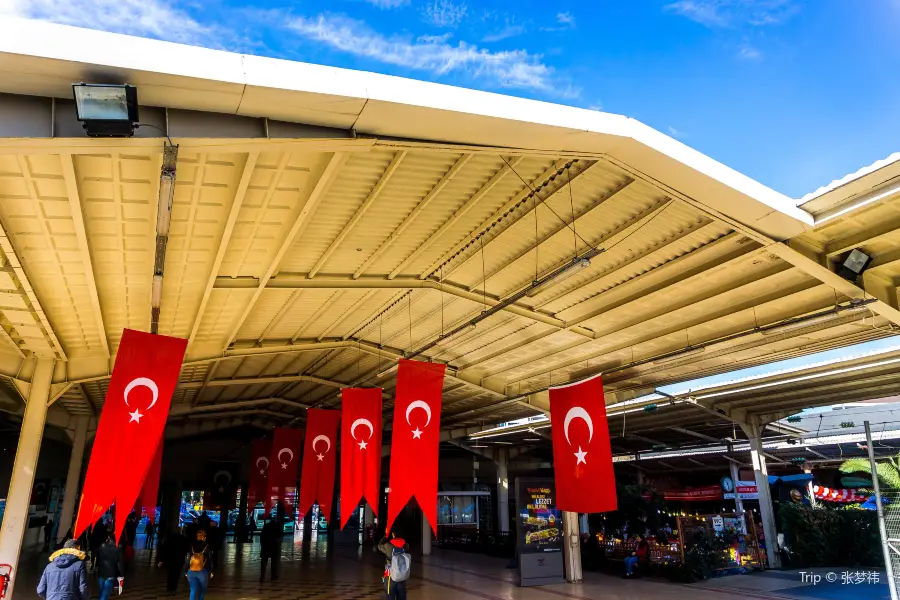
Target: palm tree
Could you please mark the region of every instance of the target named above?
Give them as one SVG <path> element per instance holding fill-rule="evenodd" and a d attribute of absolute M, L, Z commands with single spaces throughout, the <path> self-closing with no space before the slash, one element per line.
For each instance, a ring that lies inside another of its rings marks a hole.
<path fill-rule="evenodd" d="M 900 455 L 888 458 L 886 461 L 876 463 L 877 474 L 880 482 L 885 489 L 900 489 Z M 866 473 L 872 476 L 871 464 L 868 458 L 859 457 L 849 459 L 843 462 L 839 469 L 843 473 Z"/>

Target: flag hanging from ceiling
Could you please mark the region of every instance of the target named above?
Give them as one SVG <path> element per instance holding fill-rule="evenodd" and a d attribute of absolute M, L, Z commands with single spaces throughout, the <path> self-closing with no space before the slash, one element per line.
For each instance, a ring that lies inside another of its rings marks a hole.
<path fill-rule="evenodd" d="M 424 516 L 436 534 L 438 467 L 441 403 L 445 365 L 400 359 L 398 370 L 392 434 L 387 526 L 386 531 L 390 531 L 396 518 L 412 497 L 416 498 Z"/>
<path fill-rule="evenodd" d="M 578 383 L 550 388 L 549 394 L 554 464 L 558 510 L 582 513 L 597 513 L 617 510 L 616 489 L 602 380 L 600 375 Z"/>
<path fill-rule="evenodd" d="M 340 498 L 341 514 L 341 529 L 345 527 L 353 512 L 352 507 L 357 506 L 363 497 L 376 513 L 378 509 L 381 465 L 381 444 L 383 424 L 382 411 L 382 388 L 343 388 L 342 393 L 341 474 Z"/>
<path fill-rule="evenodd" d="M 204 483 L 204 509 L 227 511 L 235 508 L 239 474 L 240 470 L 240 464 L 232 461 L 210 461 L 206 463 Z"/>
<path fill-rule="evenodd" d="M 74 532 L 76 538 L 104 514 L 114 502 L 119 507 L 133 507 L 161 442 L 173 394 L 179 375 L 187 340 L 125 329 L 118 350 L 88 467 Z M 127 510 L 118 510 L 115 519 L 116 540 L 120 537 L 128 514 Z"/>
<path fill-rule="evenodd" d="M 264 503 L 268 511 L 272 506 L 273 498 L 280 502 L 284 502 L 287 498 L 287 488 L 296 487 L 300 452 L 303 441 L 303 429 L 277 428 L 274 431 L 273 440 L 271 445 L 270 466 L 268 473 L 268 488 Z M 290 514 L 290 507 L 286 507 L 286 514 Z"/>
<path fill-rule="evenodd" d="M 247 494 L 248 504 L 247 502 L 248 511 L 252 511 L 255 507 L 257 503 L 264 500 L 268 491 L 268 476 L 270 463 L 271 447 L 271 441 L 264 439 L 253 441 L 252 449 L 250 471 L 250 481 Z"/>
<path fill-rule="evenodd" d="M 163 441 L 161 440 L 158 445 L 154 458 L 142 485 L 141 491 L 135 504 L 134 508 L 138 515 L 146 514 L 150 521 L 155 521 L 157 504 L 163 446 Z"/>
<path fill-rule="evenodd" d="M 335 410 L 309 409 L 307 413 L 306 434 L 298 507 L 300 513 L 304 514 L 311 509 L 313 504 L 319 502 L 319 514 L 329 521 L 331 517 L 330 511 L 333 500 L 335 479 L 338 423 L 340 418 L 340 412 Z"/>

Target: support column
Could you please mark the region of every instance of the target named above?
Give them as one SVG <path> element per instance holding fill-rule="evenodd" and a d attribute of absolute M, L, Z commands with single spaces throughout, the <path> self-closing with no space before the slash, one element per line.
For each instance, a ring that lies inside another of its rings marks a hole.
<path fill-rule="evenodd" d="M 79 487 L 86 440 L 87 429 L 89 420 L 86 416 L 76 418 L 74 438 L 65 486 L 65 493 L 62 505 L 57 531 L 57 542 L 61 542 L 72 524 Z"/>
<path fill-rule="evenodd" d="M 430 556 L 432 553 L 432 531 L 431 526 L 423 514 L 422 519 L 422 552 L 423 556 Z"/>
<path fill-rule="evenodd" d="M 570 583 L 580 583 L 583 579 L 580 547 L 581 543 L 578 514 L 574 512 L 562 512 L 564 543 L 564 561 L 566 581 Z"/>
<path fill-rule="evenodd" d="M 780 557 L 777 545 L 777 532 L 771 491 L 768 480 L 768 475 L 761 434 L 762 428 L 759 424 L 747 425 L 741 424 L 742 428 L 749 439 L 751 452 L 751 458 L 759 495 L 760 513 L 763 526 L 769 568 L 777 569 L 781 567 Z"/>
<path fill-rule="evenodd" d="M 735 502 L 736 512 L 740 514 L 744 513 L 744 509 L 743 502 L 739 495 L 738 490 L 739 472 L 737 463 L 733 459 L 729 459 L 730 475 L 734 486 Z"/>
<path fill-rule="evenodd" d="M 496 452 L 496 460 L 498 472 L 497 490 L 498 514 L 498 531 L 501 533 L 509 533 L 509 491 L 508 468 L 508 448 L 499 448 Z"/>
<path fill-rule="evenodd" d="M 0 564 L 9 564 L 12 568 L 6 597 L 13 597 L 13 590 L 18 570 L 18 561 L 25 531 L 27 526 L 29 506 L 48 408 L 50 386 L 55 362 L 51 359 L 37 359 L 20 432 L 0 535 Z"/>

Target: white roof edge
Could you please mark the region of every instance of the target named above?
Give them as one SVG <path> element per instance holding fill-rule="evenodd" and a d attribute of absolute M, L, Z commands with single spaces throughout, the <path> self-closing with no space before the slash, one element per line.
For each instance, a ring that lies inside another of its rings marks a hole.
<path fill-rule="evenodd" d="M 865 176 L 875 172 L 896 162 L 900 161 L 900 152 L 894 152 L 888 156 L 831 182 L 805 195 L 796 201 L 797 206 L 801 208 L 805 204 L 817 198 L 835 190 Z"/>
<path fill-rule="evenodd" d="M 633 119 L 619 115 L 386 75 L 235 53 L 25 19 L 0 17 L 0 53 L 163 74 L 220 84 L 265 88 L 328 95 L 360 100 L 372 100 L 546 126 L 576 133 L 592 133 L 630 138 L 738 192 L 795 221 L 799 227 L 810 228 L 814 221 L 812 215 L 796 205 L 796 201 Z M 365 111 L 365 102 L 356 117 Z"/>

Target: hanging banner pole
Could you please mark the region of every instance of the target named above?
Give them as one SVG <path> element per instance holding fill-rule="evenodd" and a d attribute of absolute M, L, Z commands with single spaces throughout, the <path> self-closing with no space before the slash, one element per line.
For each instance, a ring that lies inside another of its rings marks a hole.
<path fill-rule="evenodd" d="M 880 533 L 891 600 L 898 600 L 897 586 L 894 577 L 891 559 L 891 550 L 895 551 L 891 545 L 887 535 L 879 484 L 870 425 L 869 421 L 864 422 L 868 455 L 870 463 L 873 483 L 876 501 L 877 515 Z"/>

